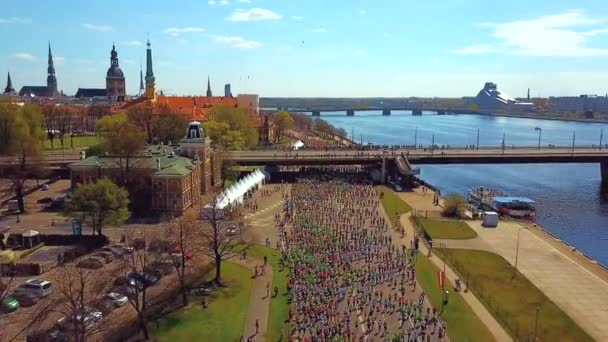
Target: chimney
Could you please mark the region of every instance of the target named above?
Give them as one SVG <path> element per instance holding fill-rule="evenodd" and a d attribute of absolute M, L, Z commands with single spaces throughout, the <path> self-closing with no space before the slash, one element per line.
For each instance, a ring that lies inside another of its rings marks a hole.
<path fill-rule="evenodd" d="M 161 169 L 161 165 L 160 158 L 156 158 L 156 165 L 157 171 L 160 171 Z"/>

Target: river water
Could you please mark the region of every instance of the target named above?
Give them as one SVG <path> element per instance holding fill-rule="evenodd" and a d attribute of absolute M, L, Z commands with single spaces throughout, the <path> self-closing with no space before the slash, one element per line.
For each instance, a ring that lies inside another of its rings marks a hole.
<path fill-rule="evenodd" d="M 438 187 L 443 194 L 458 193 L 466 196 L 469 189 L 478 186 L 486 186 L 499 189 L 511 195 L 529 197 L 537 201 L 537 222 L 555 235 L 602 263 L 608 266 L 608 198 L 601 193 L 600 164 L 519 164 L 515 165 L 421 165 L 421 178 Z M 432 140 L 438 145 L 464 146 L 477 144 L 477 132 L 481 146 L 501 146 L 504 134 L 505 146 L 537 146 L 540 132 L 542 145 L 572 146 L 574 136 L 575 145 L 599 145 L 602 127 L 606 134 L 602 144 L 608 143 L 608 124 L 575 122 L 476 115 L 433 115 L 425 113 L 421 116 L 413 116 L 408 112 L 393 111 L 391 116 L 382 116 L 380 112 L 357 112 L 355 116 L 349 118 L 343 113 L 321 113 L 321 117 L 337 127 L 344 129 L 357 140 L 365 143 L 409 145 L 417 144 L 430 145 Z"/>

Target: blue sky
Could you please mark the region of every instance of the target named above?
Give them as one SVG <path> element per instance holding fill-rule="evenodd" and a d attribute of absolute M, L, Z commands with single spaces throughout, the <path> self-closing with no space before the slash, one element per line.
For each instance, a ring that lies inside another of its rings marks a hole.
<path fill-rule="evenodd" d="M 514 96 L 524 96 L 529 86 L 533 95 L 608 94 L 608 5 L 605 1 L 517 0 L 498 2 L 471 0 L 305 0 L 151 0 L 147 1 L 92 0 L 4 1 L 0 15 L 0 81 L 3 89 L 6 72 L 10 70 L 15 87 L 45 84 L 47 41 L 51 41 L 55 58 L 59 88 L 72 95 L 78 87 L 104 87 L 112 43 L 116 43 L 121 67 L 125 73 L 129 93 L 137 93 L 140 59 L 145 65 L 145 43 L 148 32 L 152 43 L 157 87 L 171 94 L 203 94 L 210 74 L 214 93 L 222 93 L 224 83 L 232 83 L 234 93 L 247 92 L 268 96 L 442 96 L 455 97 L 475 95 L 485 81 L 495 81 L 501 89 Z"/>

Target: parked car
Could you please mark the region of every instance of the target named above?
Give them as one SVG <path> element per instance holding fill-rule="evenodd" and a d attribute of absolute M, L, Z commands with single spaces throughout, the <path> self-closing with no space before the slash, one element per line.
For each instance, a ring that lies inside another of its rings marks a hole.
<path fill-rule="evenodd" d="M 0 304 L 0 308 L 2 312 L 8 313 L 13 312 L 20 308 L 20 304 L 18 300 L 12 296 L 8 296 L 3 299 Z"/>
<path fill-rule="evenodd" d="M 116 286 L 112 287 L 110 291 L 116 293 L 126 296 L 128 298 L 136 298 L 138 294 L 138 290 L 135 288 L 131 286 L 125 285 L 118 285 L 120 286 Z"/>
<path fill-rule="evenodd" d="M 101 258 L 92 256 L 82 260 L 78 262 L 77 266 L 80 267 L 88 269 L 97 269 L 102 268 L 105 263 L 105 260 Z"/>
<path fill-rule="evenodd" d="M 40 199 L 35 203 L 42 204 L 46 204 L 51 203 L 53 202 L 53 198 L 49 197 L 45 197 Z"/>
<path fill-rule="evenodd" d="M 115 307 L 121 307 L 127 304 L 128 303 L 128 299 L 126 295 L 116 292 L 110 292 L 103 297 L 112 301 L 112 302 Z"/>
<path fill-rule="evenodd" d="M 84 330 L 89 330 L 95 326 L 103 317 L 103 313 L 97 309 L 89 306 L 85 306 L 81 311 L 76 313 L 70 317 L 64 317 L 58 320 L 57 323 L 61 330 L 66 331 L 73 331 L 81 325 Z"/>
<path fill-rule="evenodd" d="M 97 252 L 91 255 L 93 257 L 101 258 L 105 263 L 109 263 L 113 261 L 114 259 L 113 253 L 109 252 L 99 251 L 101 252 Z"/>
<path fill-rule="evenodd" d="M 116 286 L 126 286 L 138 289 L 140 290 L 143 289 L 143 283 L 136 279 L 128 277 L 129 276 L 119 276 L 114 280 L 113 285 Z"/>
<path fill-rule="evenodd" d="M 16 288 L 15 288 L 14 292 L 17 294 L 32 294 L 36 296 L 43 297 L 48 296 L 51 292 L 52 287 L 50 282 L 46 280 L 40 279 L 30 279 Z"/>
<path fill-rule="evenodd" d="M 19 303 L 21 307 L 28 307 L 32 306 L 36 304 L 40 301 L 41 297 L 35 295 L 30 293 L 21 293 L 17 294 L 12 295 Z"/>
<path fill-rule="evenodd" d="M 158 278 L 153 275 L 149 273 L 143 272 L 132 272 L 127 275 L 128 278 L 140 283 L 147 287 L 155 285 L 158 281 Z"/>
<path fill-rule="evenodd" d="M 116 245 L 112 246 L 107 246 L 102 248 L 101 251 L 102 252 L 111 253 L 115 256 L 119 257 L 123 256 L 126 252 L 125 249 L 121 246 Z"/>
<path fill-rule="evenodd" d="M 159 279 L 169 274 L 173 271 L 174 267 L 174 264 L 170 262 L 162 262 L 158 261 L 160 262 L 154 262 L 144 268 L 144 271 L 153 275 Z"/>
<path fill-rule="evenodd" d="M 42 185 L 40 190 L 43 191 L 47 191 L 49 190 L 49 186 L 48 184 L 44 184 Z"/>

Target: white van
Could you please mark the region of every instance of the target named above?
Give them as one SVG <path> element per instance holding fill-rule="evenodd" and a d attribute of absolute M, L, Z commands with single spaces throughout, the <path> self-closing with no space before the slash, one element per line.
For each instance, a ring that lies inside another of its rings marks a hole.
<path fill-rule="evenodd" d="M 48 296 L 51 292 L 51 282 L 41 279 L 29 279 L 23 284 L 17 287 L 14 292 L 20 294 L 22 293 L 27 294 L 31 294 L 40 297 L 44 297 Z"/>

